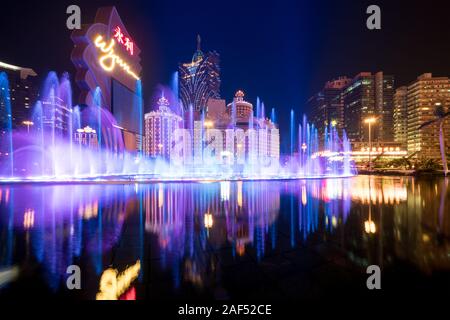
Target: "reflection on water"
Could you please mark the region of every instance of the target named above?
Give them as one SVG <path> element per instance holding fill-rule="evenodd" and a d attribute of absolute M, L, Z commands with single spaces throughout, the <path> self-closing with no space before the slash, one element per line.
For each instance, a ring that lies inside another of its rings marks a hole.
<path fill-rule="evenodd" d="M 0 286 L 0 295 L 11 295 L 19 283 L 40 283 L 50 294 L 63 293 L 71 296 L 65 288 L 67 266 L 77 263 L 82 269 L 83 290 L 76 298 L 95 299 L 101 283 L 106 291 L 105 273 L 115 275 L 107 283 L 124 286 L 110 294 L 140 299 L 151 296 L 148 287 L 168 273 L 171 279 L 165 285 L 175 292 L 188 284 L 198 289 L 210 290 L 214 287 L 227 288 L 227 282 L 221 277 L 223 266 L 241 262 L 245 257 L 254 258 L 256 264 L 264 263 L 265 259 L 279 251 L 322 244 L 335 248 L 356 268 L 363 268 L 374 263 L 386 268 L 405 261 L 425 275 L 437 270 L 450 272 L 450 193 L 447 179 L 418 179 L 407 177 L 361 177 L 331 180 L 194 183 L 180 183 L 140 185 L 114 185 L 0 186 L 0 273 L 5 274 L 18 268 L 20 274 Z M 122 270 L 127 270 L 140 261 L 137 281 L 132 281 L 134 277 L 120 279 Z"/>

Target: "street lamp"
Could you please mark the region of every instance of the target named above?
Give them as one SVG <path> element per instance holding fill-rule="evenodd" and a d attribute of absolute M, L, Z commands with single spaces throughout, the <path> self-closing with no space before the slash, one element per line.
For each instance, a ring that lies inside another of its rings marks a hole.
<path fill-rule="evenodd" d="M 27 126 L 27 132 L 29 133 L 30 126 L 32 126 L 35 124 L 31 121 L 25 120 L 27 121 L 23 121 L 22 124 Z"/>
<path fill-rule="evenodd" d="M 371 157 L 372 149 L 371 132 L 371 128 L 372 124 L 376 123 L 377 119 L 375 117 L 371 117 L 364 120 L 364 123 L 367 124 L 368 124 L 369 128 L 369 170 L 372 171 L 372 161 Z"/>

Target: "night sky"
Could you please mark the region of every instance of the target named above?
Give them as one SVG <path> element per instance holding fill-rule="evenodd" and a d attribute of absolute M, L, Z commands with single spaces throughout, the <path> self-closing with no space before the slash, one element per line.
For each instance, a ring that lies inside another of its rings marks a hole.
<path fill-rule="evenodd" d="M 450 76 L 450 6 L 444 1 L 329 1 L 318 0 L 310 1 L 214 1 L 158 0 L 136 1 L 30 1 L 2 1 L 0 24 L 0 61 L 32 68 L 42 76 L 50 70 L 75 72 L 69 57 L 72 47 L 70 32 L 66 27 L 66 7 L 71 4 L 80 5 L 82 12 L 82 23 L 92 23 L 97 7 L 108 5 L 116 6 L 129 32 L 142 51 L 143 77 L 146 108 L 149 109 L 150 97 L 158 83 L 168 84 L 179 63 L 190 61 L 196 46 L 196 35 L 201 34 L 203 51 L 216 50 L 221 54 L 222 82 L 222 97 L 230 102 L 236 89 L 243 89 L 247 94 L 247 99 L 254 103 L 257 95 L 265 102 L 266 110 L 276 107 L 283 128 L 287 128 L 289 109 L 294 108 L 297 113 L 304 112 L 303 107 L 306 100 L 323 86 L 324 82 L 341 75 L 353 76 L 360 71 L 382 71 L 395 75 L 397 86 L 407 84 L 424 72 L 431 72 L 437 75 Z M 371 4 L 378 4 L 382 11 L 382 30 L 370 31 L 366 28 L 366 7 Z"/>

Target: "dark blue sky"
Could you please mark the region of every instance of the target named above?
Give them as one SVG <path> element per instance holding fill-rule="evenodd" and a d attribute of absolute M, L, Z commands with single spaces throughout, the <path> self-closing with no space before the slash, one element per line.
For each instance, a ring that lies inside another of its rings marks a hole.
<path fill-rule="evenodd" d="M 65 9 L 69 4 L 77 4 L 81 7 L 83 22 L 92 22 L 97 6 L 115 5 L 132 36 L 142 50 L 143 77 L 147 109 L 151 94 L 158 83 L 168 84 L 179 62 L 190 60 L 195 49 L 196 34 L 201 34 L 204 51 L 215 50 L 220 53 L 222 62 L 222 95 L 228 102 L 238 88 L 243 89 L 252 103 L 258 95 L 266 103 L 266 111 L 273 107 L 277 108 L 282 128 L 286 128 L 290 108 L 294 108 L 297 114 L 304 112 L 303 107 L 305 100 L 322 87 L 324 82 L 340 75 L 352 76 L 361 71 L 383 71 L 395 75 L 398 85 L 407 84 L 422 72 L 432 72 L 439 75 L 450 75 L 450 28 L 448 22 L 449 9 L 445 1 L 326 1 L 322 0 L 308 1 L 234 1 L 175 0 L 119 1 L 16 1 L 4 4 L 0 21 L 0 61 L 30 67 L 43 74 L 50 70 L 74 72 L 70 57 L 72 45 L 69 31 L 65 27 L 66 16 Z M 379 4 L 382 10 L 382 31 L 370 31 L 365 28 L 366 9 L 369 4 Z"/>

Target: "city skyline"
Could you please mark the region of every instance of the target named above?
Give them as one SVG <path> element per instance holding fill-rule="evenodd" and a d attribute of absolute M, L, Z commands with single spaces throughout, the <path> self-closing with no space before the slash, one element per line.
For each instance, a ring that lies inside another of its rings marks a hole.
<path fill-rule="evenodd" d="M 153 301 L 170 318 L 262 315 L 303 314 L 302 304 L 328 306 L 333 313 L 351 303 L 382 311 L 386 301 L 394 302 L 397 309 L 418 309 L 400 306 L 398 296 L 410 301 L 431 299 L 430 310 L 450 295 L 450 169 L 450 47 L 447 11 L 444 2 L 287 0 L 267 2 L 253 1 L 116 0 L 37 2 L 21 0 L 2 4 L 0 64 L 0 299 L 17 301 L 146 300 L 145 307 L 154 313 Z M 240 302 L 251 299 L 269 304 L 247 305 Z M 279 308 L 277 302 L 299 301 Z"/>
<path fill-rule="evenodd" d="M 257 7 L 249 3 L 240 5 L 237 11 L 232 4 L 211 8 L 204 2 L 188 5 L 174 1 L 147 4 L 136 0 L 134 7 L 118 0 L 116 5 L 121 12 L 138 44 L 142 46 L 144 71 L 143 76 L 144 89 L 148 96 L 157 83 L 169 84 L 171 75 L 177 68 L 179 62 L 189 61 L 195 48 L 195 39 L 198 33 L 202 36 L 204 50 L 220 52 L 222 62 L 222 96 L 231 100 L 234 92 L 241 88 L 245 89 L 250 101 L 255 101 L 258 95 L 269 106 L 285 111 L 295 107 L 300 111 L 307 99 L 320 89 L 323 82 L 341 75 L 352 77 L 360 71 L 381 70 L 396 76 L 398 85 L 408 85 L 419 74 L 426 72 L 444 76 L 450 74 L 450 67 L 444 63 L 445 52 L 449 52 L 449 44 L 444 41 L 432 41 L 445 36 L 445 19 L 438 19 L 443 12 L 437 5 L 432 8 L 423 8 L 411 2 L 406 6 L 380 2 L 383 11 L 382 30 L 370 31 L 365 27 L 366 7 L 362 4 L 354 5 L 344 12 L 344 6 L 325 2 L 318 4 L 285 2 Z M 71 48 L 70 33 L 65 27 L 67 0 L 56 3 L 29 4 L 25 3 L 6 4 L 7 10 L 13 13 L 21 12 L 23 30 L 10 30 L 8 17 L 2 18 L 0 31 L 5 43 L 16 43 L 2 49 L 0 60 L 33 68 L 41 75 L 51 70 L 74 72 L 69 56 Z M 96 7 L 110 3 L 106 1 L 96 1 L 92 3 L 81 1 L 82 21 L 91 21 Z M 408 34 L 397 35 L 407 28 L 410 21 L 417 21 L 419 16 L 421 23 L 412 25 L 410 32 L 423 36 L 426 42 L 418 47 L 408 41 Z M 236 19 L 246 22 L 235 26 L 224 22 L 222 15 L 218 15 L 221 10 L 234 15 Z M 41 54 L 34 57 L 28 54 L 27 46 L 42 46 Z M 47 21 L 40 31 L 34 31 L 32 27 L 39 16 Z M 58 46 L 52 46 L 48 34 L 57 34 L 61 40 Z M 340 31 L 325 31 L 325 26 L 338 26 Z M 387 44 L 384 55 L 376 50 L 383 43 Z M 173 14 L 171 8 L 186 13 L 187 17 Z M 205 23 L 217 17 L 218 21 L 213 24 Z M 351 37 L 345 35 L 351 30 L 355 32 Z M 352 61 L 351 65 L 342 65 L 344 61 Z M 402 19 L 398 19 L 398 12 L 402 12 Z M 282 79 L 273 79 L 271 75 L 278 76 Z M 403 55 L 408 51 L 408 61 Z M 240 84 L 232 80 L 240 78 Z M 289 25 L 291 20 L 300 21 Z M 193 20 L 189 25 L 186 19 Z"/>

